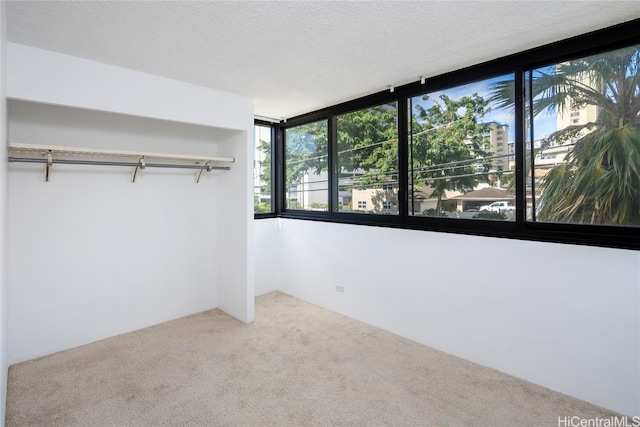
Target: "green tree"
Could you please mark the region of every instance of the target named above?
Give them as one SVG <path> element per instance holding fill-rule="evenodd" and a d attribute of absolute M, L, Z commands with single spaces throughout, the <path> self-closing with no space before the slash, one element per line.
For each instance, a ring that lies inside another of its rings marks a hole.
<path fill-rule="evenodd" d="M 315 123 L 294 128 L 288 131 L 287 148 L 287 186 L 294 184 L 306 173 L 312 170 L 319 173 L 327 170 L 326 151 L 327 145 L 326 125 L 322 122 Z M 264 187 L 271 188 L 272 180 L 272 153 L 271 142 L 260 140 L 258 149 L 264 153 L 264 160 L 260 162 L 261 169 L 260 180 Z"/>
<path fill-rule="evenodd" d="M 271 189 L 272 175 L 272 145 L 269 141 L 261 140 L 260 139 L 258 147 L 259 150 L 264 153 L 264 157 L 262 161 L 260 161 L 260 181 L 263 186 L 270 190 Z"/>
<path fill-rule="evenodd" d="M 338 173 L 348 173 L 358 170 L 363 173 L 358 177 L 356 186 L 368 186 L 397 180 L 398 154 L 397 105 L 393 103 L 378 106 L 341 115 L 337 118 L 338 148 Z"/>
<path fill-rule="evenodd" d="M 338 128 L 338 167 L 340 172 L 350 172 L 356 170 L 362 173 L 357 180 L 357 185 L 365 186 L 390 180 L 391 174 L 397 171 L 398 152 L 397 143 L 397 111 L 395 103 L 349 113 L 339 116 L 337 120 Z M 286 134 L 286 188 L 292 187 L 301 180 L 304 174 L 311 172 L 317 174 L 327 171 L 328 127 L 324 120 L 287 129 Z M 261 143 L 259 148 L 265 153 L 265 163 L 272 162 L 269 143 Z M 261 181 L 267 185 L 271 184 L 271 174 L 266 168 L 261 175 Z"/>
<path fill-rule="evenodd" d="M 532 111 L 528 112 L 534 117 L 544 113 L 557 114 L 590 106 L 597 106 L 597 118 L 591 122 L 568 126 L 553 133 L 543 141 L 544 145 L 555 143 L 560 144 L 575 141 L 574 147 L 565 158 L 565 162 L 553 168 L 541 181 L 537 218 L 544 221 L 622 225 L 640 225 L 640 77 L 638 73 L 640 64 L 640 45 L 561 63 L 551 68 L 534 71 L 531 80 Z M 512 82 L 503 81 L 495 84 L 492 96 L 501 106 L 514 106 Z"/>
<path fill-rule="evenodd" d="M 254 194 L 254 213 L 266 213 L 271 212 L 271 207 L 270 203 L 268 203 L 260 202 L 257 194 Z"/>
<path fill-rule="evenodd" d="M 477 118 L 489 112 L 486 101 L 476 93 L 455 100 L 443 93 L 427 108 L 421 103 L 416 103 L 414 113 L 412 117 L 411 156 L 413 191 L 418 191 L 427 184 L 431 192 L 430 197 L 437 197 L 437 204 L 434 214 L 439 216 L 443 209 L 442 200 L 446 190 L 457 190 L 465 192 L 474 188 L 482 181 L 487 179 L 485 175 L 476 174 L 479 164 L 487 171 L 491 166 L 491 160 L 483 160 L 489 155 L 487 151 L 490 145 L 488 137 L 489 128 L 487 124 L 478 123 Z M 425 94 L 422 101 L 429 101 L 429 96 Z"/>
<path fill-rule="evenodd" d="M 440 214 L 443 210 L 442 197 L 446 189 L 457 189 L 463 191 L 475 188 L 480 181 L 486 180 L 485 175 L 476 175 L 478 165 L 482 165 L 487 171 L 491 166 L 491 161 L 481 160 L 488 155 L 488 125 L 478 123 L 476 118 L 488 112 L 487 103 L 482 97 L 475 94 L 455 100 L 441 94 L 436 103 L 428 109 L 416 104 L 416 113 L 413 117 L 414 131 L 412 138 L 412 157 L 415 187 L 419 189 L 427 183 L 433 191 L 431 197 L 438 197 L 436 213 Z M 398 156 L 398 138 L 397 105 L 392 103 L 340 115 L 337 119 L 338 173 L 359 172 L 354 186 L 363 188 L 388 182 L 397 182 Z M 326 121 L 321 121 L 286 129 L 286 187 L 295 185 L 305 173 L 312 172 L 317 174 L 327 171 L 327 154 L 328 134 Z M 270 175 L 261 176 L 263 182 L 270 183 Z M 265 162 L 270 161 L 270 154 L 266 153 Z"/>
<path fill-rule="evenodd" d="M 285 179 L 286 189 L 300 181 L 303 175 L 310 171 L 319 174 L 327 171 L 328 165 L 328 129 L 327 122 L 323 120 L 287 129 L 285 141 L 286 155 L 286 174 Z"/>

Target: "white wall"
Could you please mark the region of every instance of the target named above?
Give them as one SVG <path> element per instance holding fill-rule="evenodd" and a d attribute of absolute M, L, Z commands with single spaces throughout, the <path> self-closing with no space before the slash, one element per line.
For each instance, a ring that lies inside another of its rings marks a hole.
<path fill-rule="evenodd" d="M 634 251 L 489 238 L 406 230 L 282 219 L 280 232 L 273 244 L 278 250 L 278 263 L 269 271 L 259 271 L 259 275 L 276 275 L 279 290 L 449 353 L 628 415 L 640 415 L 640 254 Z M 273 224 L 256 221 L 256 236 L 268 233 Z M 336 283 L 345 286 L 345 293 L 336 293 Z M 273 249 L 263 245 L 259 253 Z"/>
<path fill-rule="evenodd" d="M 6 31 L 5 2 L 0 2 L 0 423 L 4 425 L 5 415 L 8 368 L 7 345 L 7 310 L 8 306 L 7 299 L 7 242 L 6 238 L 7 224 L 7 200 L 8 196 L 7 185 L 8 178 L 7 167 L 6 137 L 7 133 L 6 120 L 5 71 Z"/>
<path fill-rule="evenodd" d="M 246 129 L 247 122 L 253 118 L 253 108 L 251 99 L 237 95 L 135 71 L 13 43 L 7 43 L 7 97 L 11 99 L 30 100 L 51 104 L 85 108 L 95 110 L 116 112 L 129 115 L 161 119 L 231 129 Z"/>
<path fill-rule="evenodd" d="M 256 220 L 254 224 L 255 234 L 254 242 L 255 266 L 255 295 L 258 296 L 280 289 L 280 278 L 279 269 L 280 264 L 286 264 L 286 260 L 282 259 L 279 248 L 280 237 L 280 226 L 281 220 L 278 218 Z"/>
<path fill-rule="evenodd" d="M 49 183 L 43 182 L 42 165 L 10 164 L 9 175 L 8 298 L 9 302 L 8 341 L 10 364 L 218 306 L 247 323 L 253 319 L 253 267 L 250 244 L 252 238 L 251 160 L 253 117 L 252 101 L 248 98 L 14 44 L 8 44 L 7 94 L 10 98 L 9 119 L 10 141 L 19 142 L 235 157 L 231 171 L 204 174 L 200 183 L 195 185 L 195 171 L 148 169 L 140 173 L 134 185 L 130 181 L 131 171 L 123 168 L 54 165 Z M 222 257 L 238 262 L 220 263 Z"/>
<path fill-rule="evenodd" d="M 218 187 L 219 191 L 217 201 L 218 227 L 216 242 L 219 247 L 217 255 L 218 292 L 219 308 L 248 324 L 254 320 L 254 291 L 253 202 L 253 118 L 249 115 L 246 125 L 249 130 L 240 134 L 232 132 L 219 132 L 219 155 L 225 157 L 235 157 L 236 161 L 230 171 L 220 175 L 218 179 Z"/>

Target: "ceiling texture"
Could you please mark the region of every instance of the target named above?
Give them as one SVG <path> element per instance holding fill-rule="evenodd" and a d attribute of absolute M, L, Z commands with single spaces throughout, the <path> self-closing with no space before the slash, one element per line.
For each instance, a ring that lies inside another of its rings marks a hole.
<path fill-rule="evenodd" d="M 640 1 L 246 1 L 6 1 L 7 32 L 9 41 L 252 97 L 256 116 L 277 119 L 288 118 L 362 96 L 503 56 L 640 17 Z"/>

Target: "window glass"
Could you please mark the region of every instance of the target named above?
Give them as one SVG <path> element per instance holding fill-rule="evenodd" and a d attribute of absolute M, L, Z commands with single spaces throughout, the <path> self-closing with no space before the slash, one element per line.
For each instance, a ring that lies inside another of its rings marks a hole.
<path fill-rule="evenodd" d="M 254 213 L 268 213 L 273 212 L 272 197 L 272 144 L 272 129 L 268 126 L 256 125 L 254 128 L 254 162 L 253 166 L 254 172 Z"/>
<path fill-rule="evenodd" d="M 513 105 L 514 93 L 514 78 L 512 74 L 414 97 L 409 100 L 410 116 L 408 133 L 409 137 L 409 215 L 472 219 L 486 219 L 508 221 L 515 221 L 515 138 L 514 134 L 515 120 Z"/>
<path fill-rule="evenodd" d="M 285 187 L 286 209 L 297 210 L 328 211 L 328 144 L 328 128 L 327 121 L 323 120 L 286 129 L 285 134 L 285 164 L 286 172 Z"/>
<path fill-rule="evenodd" d="M 338 203 L 336 205 L 337 210 L 345 212 L 358 212 L 374 214 L 398 214 L 398 150 L 397 103 L 394 102 L 337 116 L 337 188 Z"/>
<path fill-rule="evenodd" d="M 640 64 L 640 44 L 602 54 L 572 60 L 533 70 L 527 74 L 527 103 L 531 137 L 532 169 L 529 178 L 533 209 L 527 219 L 542 222 L 640 226 L 640 78 L 638 71 Z"/>

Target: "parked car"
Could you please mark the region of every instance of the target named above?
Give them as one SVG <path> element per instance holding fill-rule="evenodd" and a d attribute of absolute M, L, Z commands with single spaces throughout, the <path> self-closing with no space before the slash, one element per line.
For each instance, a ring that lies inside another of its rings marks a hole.
<path fill-rule="evenodd" d="M 506 201 L 497 201 L 488 205 L 484 205 L 480 207 L 480 211 L 486 211 L 503 213 L 510 212 L 515 212 L 515 206 L 511 205 Z"/>

